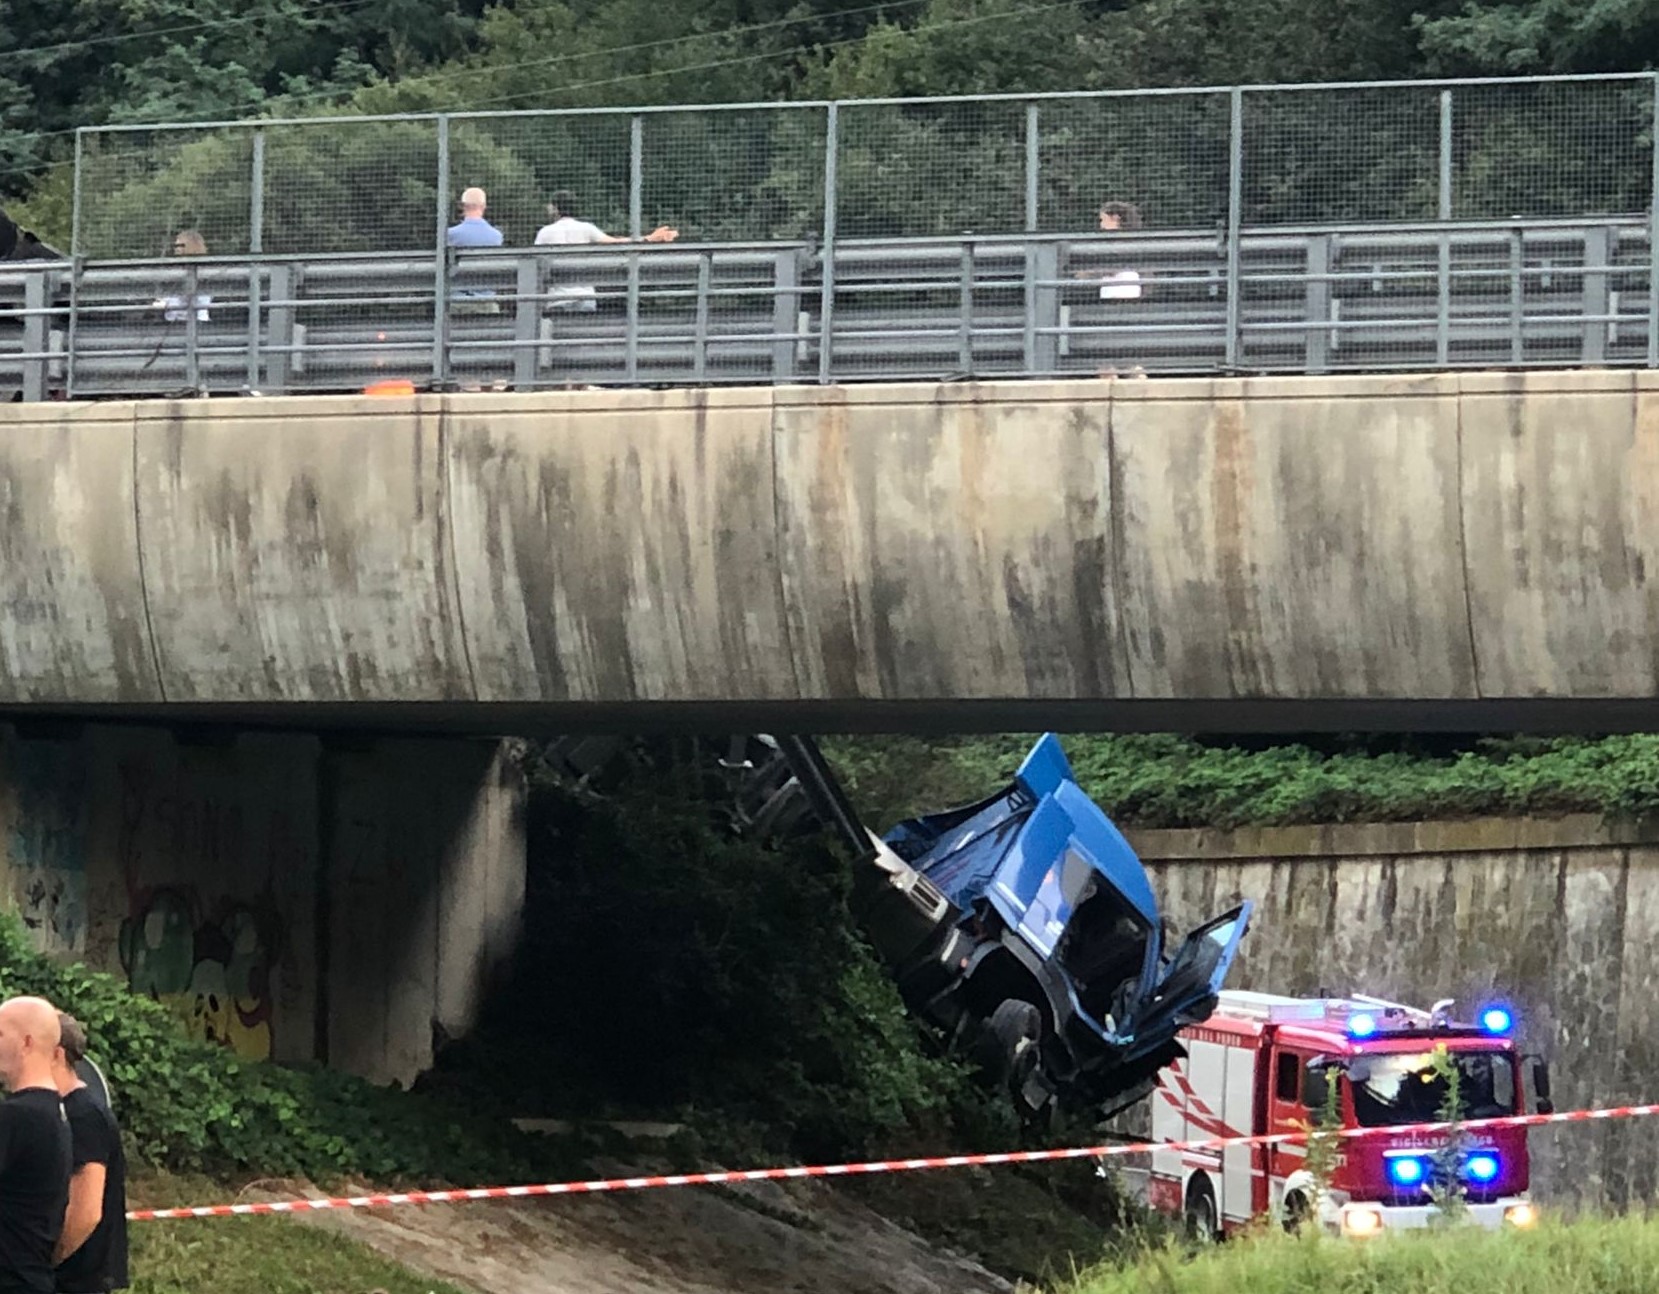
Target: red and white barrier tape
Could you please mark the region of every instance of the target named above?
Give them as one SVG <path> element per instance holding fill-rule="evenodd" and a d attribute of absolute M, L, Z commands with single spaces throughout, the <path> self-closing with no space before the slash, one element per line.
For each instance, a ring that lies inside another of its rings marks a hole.
<path fill-rule="evenodd" d="M 678 1187 L 906 1172 L 924 1170 L 1118 1157 L 1155 1151 L 1195 1151 L 1304 1142 L 1315 1133 L 1293 1132 L 1173 1142 L 1143 1142 L 1080 1147 L 835 1164 L 621 1178 L 519 1186 L 405 1192 L 347 1197 L 292 1200 L 129 1211 L 128 1220 L 141 1221 L 270 1214 L 570 1195 Z M 1454 1126 L 1468 1132 L 1659 1115 L 1659 1104 L 1469 1120 L 1455 1125 L 1443 1122 L 1332 1130 L 1339 1139 L 1446 1131 Z"/>

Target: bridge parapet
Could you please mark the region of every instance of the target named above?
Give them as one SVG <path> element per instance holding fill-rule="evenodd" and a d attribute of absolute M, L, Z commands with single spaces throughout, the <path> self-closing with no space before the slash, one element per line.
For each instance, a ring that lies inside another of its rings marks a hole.
<path fill-rule="evenodd" d="M 1659 377 L 1641 372 L 866 386 L 33 405 L 0 410 L 0 706 L 393 705 L 612 707 L 743 702 L 766 706 L 1022 701 L 1143 703 L 1649 699 L 1656 695 L 1655 502 L 1659 497 Z"/>

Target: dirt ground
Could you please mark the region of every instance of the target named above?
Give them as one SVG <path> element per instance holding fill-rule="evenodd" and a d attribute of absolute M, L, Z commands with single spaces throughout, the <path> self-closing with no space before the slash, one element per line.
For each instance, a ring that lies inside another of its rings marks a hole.
<path fill-rule="evenodd" d="M 311 1224 L 333 1227 L 415 1270 L 488 1294 L 913 1294 L 1007 1292 L 1015 1287 L 966 1258 L 939 1250 L 831 1187 L 810 1181 L 733 1187 L 699 1187 L 564 1199 L 423 1206 L 312 1216 Z"/>

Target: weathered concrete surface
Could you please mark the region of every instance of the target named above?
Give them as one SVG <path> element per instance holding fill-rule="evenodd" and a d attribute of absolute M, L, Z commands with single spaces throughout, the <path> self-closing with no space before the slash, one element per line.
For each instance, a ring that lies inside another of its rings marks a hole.
<path fill-rule="evenodd" d="M 144 696 L 162 700 L 146 618 L 133 486 L 133 405 L 113 404 L 57 408 L 47 420 L 0 419 L 0 700 L 29 703 L 79 695 L 97 703 Z"/>
<path fill-rule="evenodd" d="M 1129 836 L 1151 867 L 1172 923 L 1188 927 L 1244 896 L 1258 902 L 1252 933 L 1242 946 L 1232 986 L 1298 994 L 1358 991 L 1422 1005 L 1450 995 L 1467 1010 L 1496 997 L 1513 1003 L 1523 1024 L 1522 1042 L 1550 1059 L 1558 1108 L 1568 1109 L 1659 1100 L 1659 911 L 1659 831 L 1580 817 L 1547 821 L 1505 820 L 1239 831 L 1142 831 Z M 1537 1186 L 1546 1197 L 1618 1205 L 1655 1197 L 1659 1131 L 1648 1121 L 1535 1131 L 1532 1142 Z"/>
<path fill-rule="evenodd" d="M 770 392 L 694 392 L 576 393 L 562 400 L 529 405 L 513 396 L 483 396 L 452 407 L 448 415 L 449 479 L 464 622 L 479 700 L 537 698 L 618 701 L 794 696 L 798 687 L 785 641 L 775 542 Z"/>
<path fill-rule="evenodd" d="M 474 695 L 463 647 L 446 517 L 440 410 L 410 399 L 388 419 L 360 402 L 324 398 L 299 409 L 273 408 L 270 401 L 224 402 L 205 418 L 199 402 L 141 406 L 136 423 L 137 507 L 149 618 L 167 700 L 364 700 L 396 695 L 411 700 L 446 700 Z"/>
<path fill-rule="evenodd" d="M 1113 581 L 1106 387 L 1099 383 L 1023 387 L 799 388 L 778 391 L 775 420 L 780 571 L 803 696 L 887 698 L 1128 695 Z"/>
<path fill-rule="evenodd" d="M 1127 383 L 1113 393 L 1113 460 L 1121 480 L 1113 515 L 1134 689 L 1137 696 L 1470 696 L 1476 693 L 1465 606 L 1459 521 L 1456 375 L 1370 380 L 1322 388 L 1281 380 L 1190 382 L 1166 396 L 1151 382 Z"/>
<path fill-rule="evenodd" d="M 1134 705 L 1302 705 L 1302 724 L 1334 702 L 1482 705 L 1503 699 L 1642 703 L 1659 716 L 1659 599 L 1648 585 L 1659 542 L 1659 373 L 1562 373 L 454 395 L 385 400 L 330 397 L 0 409 L 0 706 L 167 705 L 361 706 L 564 707 L 618 710 L 666 704 L 840 705 L 852 720 L 892 705 L 1020 700 L 1093 705 L 1087 723 L 1116 723 Z M 1221 710 L 1218 722 L 1261 728 L 1270 715 Z"/>
<path fill-rule="evenodd" d="M 89 726 L 64 737 L 25 736 L 0 725 L 0 896 L 17 909 L 42 949 L 121 975 L 133 989 L 170 1007 L 191 1032 L 252 1057 L 329 1062 L 376 1079 L 410 1079 L 430 1062 L 434 1032 L 462 1035 L 475 1019 L 487 986 L 516 945 L 526 869 L 522 787 L 516 764 L 499 742 L 386 741 L 333 750 L 307 734 L 223 734 L 194 745 L 154 729 Z"/>
<path fill-rule="evenodd" d="M 1462 378 L 1463 493 L 1471 622 L 1482 687 L 1492 695 L 1650 696 L 1659 686 L 1659 601 L 1651 584 L 1659 569 L 1659 387 L 1632 372 L 1583 373 L 1568 386 L 1531 374 L 1469 375 Z"/>

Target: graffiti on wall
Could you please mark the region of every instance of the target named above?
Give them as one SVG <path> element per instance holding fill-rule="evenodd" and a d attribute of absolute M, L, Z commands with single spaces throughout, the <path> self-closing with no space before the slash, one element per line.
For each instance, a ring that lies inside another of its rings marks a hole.
<path fill-rule="evenodd" d="M 248 1059 L 268 1059 L 272 1053 L 278 961 L 286 928 L 277 903 L 269 892 L 254 900 L 207 883 L 207 877 L 247 882 L 293 866 L 297 848 L 286 805 L 247 803 L 241 795 L 216 792 L 211 778 L 197 784 L 178 774 L 159 776 L 146 761 L 132 757 L 119 763 L 120 815 L 116 851 L 128 898 L 127 916 L 119 929 L 119 955 L 131 988 L 167 1006 L 192 1037 L 227 1047 Z"/>
<path fill-rule="evenodd" d="M 17 742 L 10 745 L 7 772 L 12 788 L 12 806 L 5 846 L 20 914 L 41 952 L 80 956 L 86 948 L 87 897 L 84 765 L 75 748 L 54 743 Z"/>
<path fill-rule="evenodd" d="M 120 956 L 132 989 L 165 1005 L 193 1037 L 230 1048 L 246 1059 L 270 1059 L 272 1049 L 271 975 L 274 950 L 274 920 L 237 903 L 221 904 L 207 916 L 193 892 L 163 888 L 144 897 L 120 929 Z"/>

